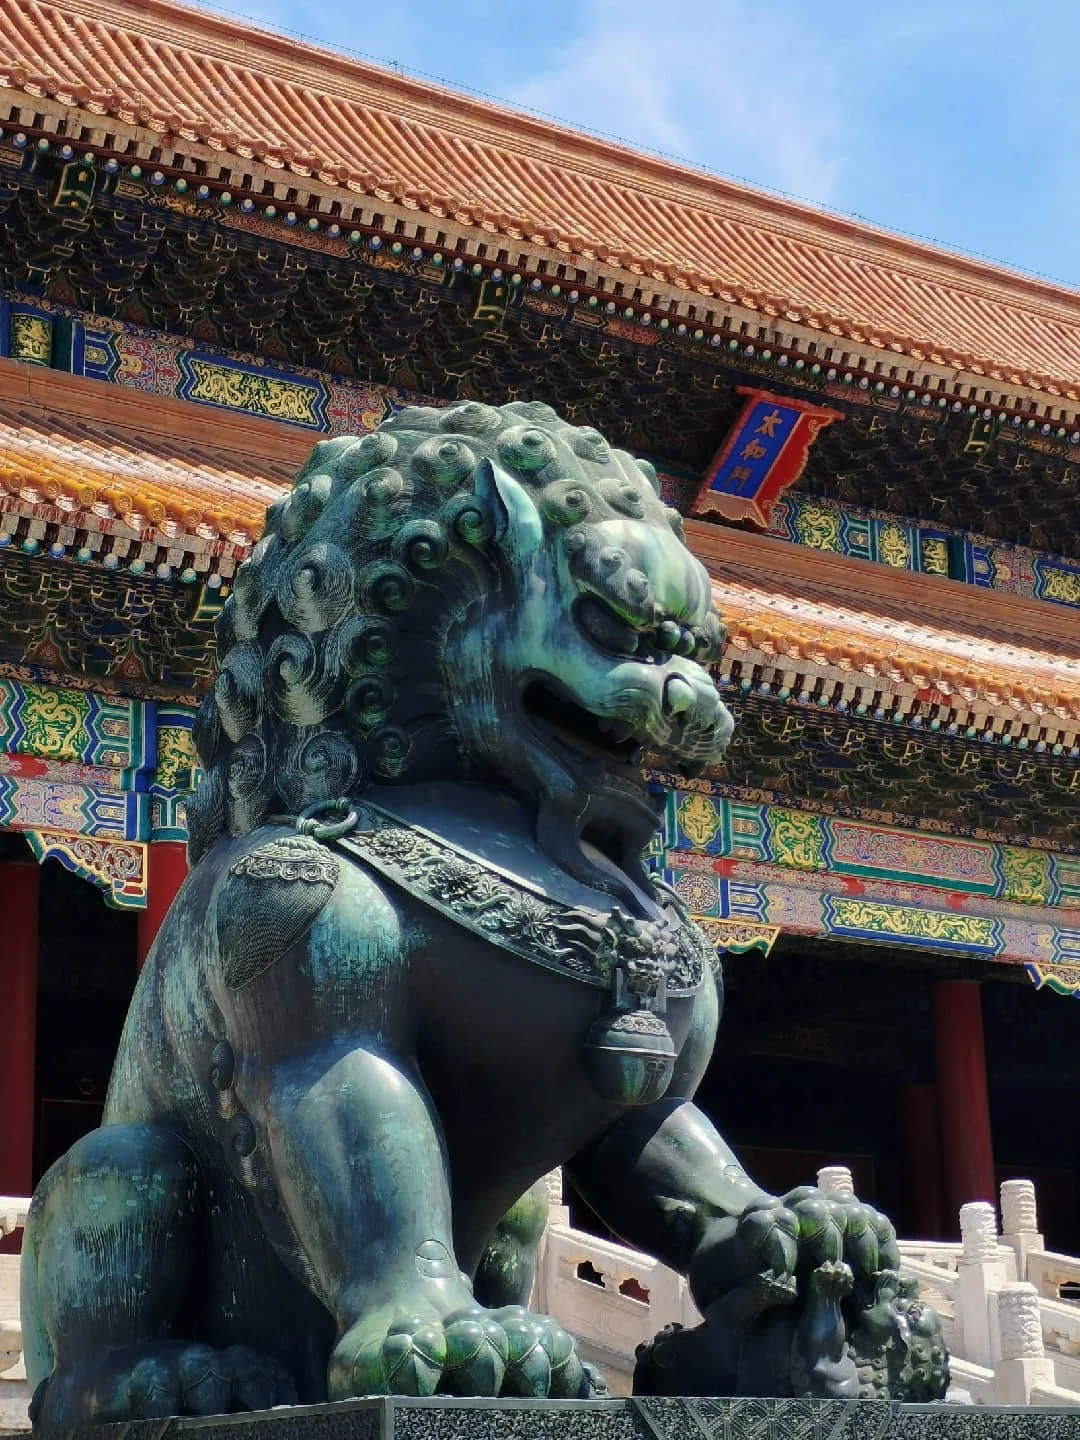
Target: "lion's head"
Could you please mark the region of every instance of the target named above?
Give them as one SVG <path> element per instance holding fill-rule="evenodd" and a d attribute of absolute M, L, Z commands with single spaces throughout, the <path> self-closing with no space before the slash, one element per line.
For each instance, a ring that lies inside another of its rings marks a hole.
<path fill-rule="evenodd" d="M 732 724 L 705 666 L 720 656 L 724 636 L 705 571 L 682 542 L 680 516 L 661 502 L 652 468 L 609 446 L 595 430 L 568 425 L 543 403 L 514 403 L 498 408 L 467 402 L 444 409 L 407 408 L 361 439 L 342 437 L 317 444 L 288 496 L 269 509 L 263 536 L 239 572 L 218 626 L 220 672 L 195 726 L 204 776 L 189 817 L 193 861 L 225 833 L 242 834 L 275 813 L 294 813 L 317 801 L 355 794 L 365 786 L 449 777 L 493 782 L 535 806 L 539 842 L 565 867 L 593 886 L 624 895 L 628 876 L 640 884 L 640 856 L 657 820 L 640 768 L 646 750 L 672 769 L 698 769 L 720 757 Z"/>

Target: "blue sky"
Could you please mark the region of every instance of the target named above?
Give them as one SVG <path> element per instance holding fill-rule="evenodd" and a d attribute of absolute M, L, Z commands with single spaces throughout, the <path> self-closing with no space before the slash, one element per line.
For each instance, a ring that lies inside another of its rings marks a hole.
<path fill-rule="evenodd" d="M 864 0 L 546 0 L 545 4 L 484 0 L 383 0 L 363 6 L 326 0 L 235 0 L 227 7 L 263 24 L 404 67 L 518 105 L 892 228 L 1080 287 L 1080 65 L 1080 0 L 907 0 L 891 6 Z"/>

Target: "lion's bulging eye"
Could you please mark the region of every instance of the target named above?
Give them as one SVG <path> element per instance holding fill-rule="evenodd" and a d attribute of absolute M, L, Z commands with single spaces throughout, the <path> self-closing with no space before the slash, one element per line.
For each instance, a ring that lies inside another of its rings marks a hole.
<path fill-rule="evenodd" d="M 594 644 L 604 650 L 618 655 L 629 656 L 637 653 L 639 642 L 639 633 L 624 621 L 606 604 L 594 596 L 586 596 L 579 600 L 575 608 L 575 617 L 579 626 Z"/>

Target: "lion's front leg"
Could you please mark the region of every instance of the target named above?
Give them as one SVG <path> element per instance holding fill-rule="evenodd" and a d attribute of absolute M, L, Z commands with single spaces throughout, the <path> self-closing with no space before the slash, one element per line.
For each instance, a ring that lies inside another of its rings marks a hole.
<path fill-rule="evenodd" d="M 424 1087 L 411 1069 L 374 1043 L 330 1047 L 271 1068 L 264 1086 L 260 1118 L 279 1194 L 318 1291 L 337 1322 L 337 1339 L 329 1362 L 328 1385 L 331 1399 L 382 1393 L 429 1395 L 439 1390 L 468 1395 L 510 1394 L 580 1396 L 592 1388 L 569 1338 L 555 1322 L 514 1307 L 486 1311 L 477 1304 L 455 1258 L 447 1164 L 441 1128 Z"/>
<path fill-rule="evenodd" d="M 688 1100 L 671 1099 L 626 1115 L 570 1167 L 571 1176 L 600 1216 L 629 1243 L 647 1250 L 686 1275 L 705 1323 L 695 1330 L 660 1336 L 639 1364 L 639 1381 L 654 1393 L 712 1394 L 735 1381 L 739 1393 L 849 1396 L 857 1390 L 856 1370 L 847 1342 L 848 1309 L 856 1322 L 863 1302 L 852 1290 L 864 1291 L 883 1268 L 896 1269 L 898 1254 L 892 1224 L 870 1207 L 804 1187 L 781 1198 L 769 1196 L 748 1179 L 706 1117 Z"/>

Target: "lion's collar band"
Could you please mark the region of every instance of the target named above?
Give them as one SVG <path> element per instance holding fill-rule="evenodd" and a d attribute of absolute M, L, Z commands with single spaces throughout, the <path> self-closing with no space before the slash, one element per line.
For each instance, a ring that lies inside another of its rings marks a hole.
<path fill-rule="evenodd" d="M 606 914 L 554 900 L 527 881 L 370 802 L 357 802 L 355 828 L 330 842 L 396 886 L 457 925 L 526 960 L 593 986 L 612 990 L 618 979 L 629 995 L 653 998 L 690 996 L 699 989 L 710 963 L 710 954 L 679 902 L 665 886 L 658 893 L 666 916 L 656 923 L 633 919 L 617 908 Z"/>

